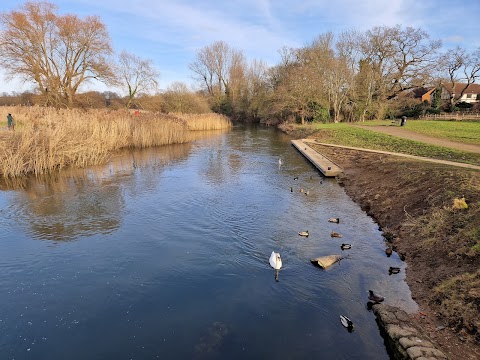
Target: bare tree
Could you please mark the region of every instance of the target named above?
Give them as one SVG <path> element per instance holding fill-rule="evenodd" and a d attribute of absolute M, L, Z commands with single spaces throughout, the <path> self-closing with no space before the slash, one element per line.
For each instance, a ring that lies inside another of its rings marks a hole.
<path fill-rule="evenodd" d="M 232 48 L 226 43 L 222 41 L 218 41 L 197 51 L 195 60 L 189 64 L 190 70 L 194 73 L 193 77 L 199 82 L 202 87 L 208 94 L 213 109 L 228 115 L 233 115 L 237 113 L 242 112 L 249 106 L 245 105 L 247 82 L 246 78 L 247 64 L 243 52 Z"/>
<path fill-rule="evenodd" d="M 368 114 L 373 115 L 375 111 L 374 100 L 374 96 L 376 92 L 376 79 L 374 69 L 371 63 L 367 60 L 360 60 L 358 72 L 355 77 L 353 98 L 361 122 L 365 121 Z"/>
<path fill-rule="evenodd" d="M 334 49 L 334 45 L 343 50 L 348 49 L 341 42 L 335 43 L 335 36 L 331 33 L 326 33 L 318 36 L 317 38 L 309 48 L 309 66 L 313 66 L 315 73 L 313 79 L 319 88 L 318 93 L 326 98 L 329 104 L 333 117 L 334 122 L 339 122 L 342 108 L 345 103 L 353 81 L 352 59 L 348 57 L 346 51 L 337 54 Z"/>
<path fill-rule="evenodd" d="M 305 120 L 313 115 L 313 111 L 312 104 L 322 102 L 322 93 L 323 89 L 319 81 L 321 74 L 318 67 L 315 66 L 315 55 L 309 47 L 298 49 L 282 49 L 282 63 L 270 73 L 273 74 L 274 90 L 270 106 L 273 113 L 290 114 L 299 117 L 302 125 L 305 123 Z"/>
<path fill-rule="evenodd" d="M 213 64 L 213 56 L 209 47 L 205 47 L 196 52 L 196 58 L 193 62 L 189 64 L 189 69 L 194 73 L 193 78 L 206 87 L 207 92 L 210 96 L 214 96 L 214 80 L 215 72 Z"/>
<path fill-rule="evenodd" d="M 197 51 L 196 58 L 189 66 L 190 70 L 194 73 L 194 78 L 206 87 L 209 95 L 216 96 L 229 95 L 233 82 L 238 81 L 244 77 L 246 65 L 245 58 L 242 52 L 231 48 L 228 44 L 223 41 L 218 41 Z"/>
<path fill-rule="evenodd" d="M 253 120 L 258 120 L 261 112 L 264 107 L 263 105 L 266 100 L 268 92 L 267 81 L 267 76 L 268 66 L 263 61 L 255 59 L 249 63 L 246 76 L 246 100 L 245 100 L 247 109 L 246 112 Z"/>
<path fill-rule="evenodd" d="M 158 71 L 153 66 L 152 60 L 145 60 L 133 54 L 123 51 L 119 56 L 119 63 L 118 67 L 120 82 L 127 88 L 128 94 L 128 99 L 126 105 L 127 110 L 132 104 L 136 95 L 140 93 L 144 93 L 158 89 L 158 79 L 160 75 Z"/>
<path fill-rule="evenodd" d="M 36 83 L 40 92 L 44 95 L 48 103 L 58 106 L 64 105 L 69 107 L 73 105 L 74 96 L 82 84 L 89 80 L 94 79 L 108 83 L 114 78 L 112 69 L 107 60 L 111 53 L 110 39 L 105 26 L 98 17 L 88 17 L 81 19 L 74 15 L 57 15 L 57 6 L 48 2 L 27 2 L 18 10 L 0 14 L 0 61 L 10 77 L 22 76 L 25 81 Z"/>
<path fill-rule="evenodd" d="M 403 29 L 399 26 L 393 27 L 389 27 L 381 26 L 367 31 L 361 44 L 363 58 L 372 64 L 377 75 L 377 80 L 379 84 L 378 88 L 381 93 L 380 97 L 384 96 L 388 99 L 392 99 L 400 93 L 404 91 L 415 87 L 420 86 L 429 81 L 436 59 L 437 51 L 441 45 L 441 40 L 429 40 L 429 35 L 424 31 L 420 29 L 409 27 Z"/>
<path fill-rule="evenodd" d="M 439 63 L 439 68 L 441 72 L 447 75 L 448 81 L 448 86 L 444 86 L 444 88 L 449 94 L 449 106 L 452 111 L 455 105 L 470 85 L 474 83 L 480 76 L 480 48 L 470 54 L 463 48 L 458 47 L 450 50 L 441 55 Z"/>

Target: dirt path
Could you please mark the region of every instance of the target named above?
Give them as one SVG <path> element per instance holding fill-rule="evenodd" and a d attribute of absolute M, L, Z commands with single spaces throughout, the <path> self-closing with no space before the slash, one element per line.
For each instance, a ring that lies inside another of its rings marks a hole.
<path fill-rule="evenodd" d="M 354 125 L 370 131 L 374 131 L 394 136 L 412 140 L 426 143 L 439 146 L 442 146 L 467 152 L 480 153 L 480 145 L 468 144 L 433 137 L 421 134 L 408 130 L 408 128 L 395 126 L 370 126 Z"/>

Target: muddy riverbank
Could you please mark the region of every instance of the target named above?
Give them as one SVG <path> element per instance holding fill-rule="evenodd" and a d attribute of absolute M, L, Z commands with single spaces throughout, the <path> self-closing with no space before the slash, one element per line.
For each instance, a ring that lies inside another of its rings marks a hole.
<path fill-rule="evenodd" d="M 419 304 L 421 311 L 411 315 L 410 323 L 419 328 L 425 336 L 452 359 L 475 359 L 480 357 L 479 313 L 480 295 L 480 247 L 480 178 L 477 171 L 351 150 L 315 145 L 315 148 L 343 167 L 345 171 L 338 179 L 350 197 L 375 219 L 382 229 L 386 239 L 386 246 L 392 246 L 406 262 L 408 267 L 406 277 L 414 298 Z M 464 198 L 467 208 L 453 204 Z M 320 133 L 309 137 L 325 141 Z M 293 137 L 306 135 L 291 133 Z"/>

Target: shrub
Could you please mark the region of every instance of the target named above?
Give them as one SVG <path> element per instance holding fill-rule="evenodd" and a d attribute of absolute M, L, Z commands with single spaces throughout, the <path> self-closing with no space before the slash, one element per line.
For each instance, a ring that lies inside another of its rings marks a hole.
<path fill-rule="evenodd" d="M 316 102 L 312 102 L 309 104 L 309 108 L 312 114 L 311 121 L 314 122 L 323 122 L 323 123 L 327 122 L 330 118 L 330 114 L 329 109 L 324 107 L 320 104 Z"/>
<path fill-rule="evenodd" d="M 465 102 L 460 102 L 456 104 L 456 107 L 460 109 L 469 109 L 473 107 L 473 104 Z"/>
<path fill-rule="evenodd" d="M 427 108 L 426 111 L 427 114 L 440 114 L 442 112 L 441 109 L 437 108 Z"/>
<path fill-rule="evenodd" d="M 460 198 L 462 199 L 456 198 L 455 197 L 453 204 L 452 209 L 458 210 L 459 209 L 467 209 L 468 207 L 467 203 L 466 202 L 464 197 Z"/>

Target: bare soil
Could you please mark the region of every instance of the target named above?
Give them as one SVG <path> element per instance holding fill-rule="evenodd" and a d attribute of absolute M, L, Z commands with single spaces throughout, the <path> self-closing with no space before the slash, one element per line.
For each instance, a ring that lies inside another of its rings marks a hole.
<path fill-rule="evenodd" d="M 349 196 L 361 206 L 363 210 L 373 217 L 382 229 L 386 240 L 386 246 L 392 246 L 407 263 L 406 280 L 411 289 L 413 297 L 420 306 L 420 312 L 411 315 L 411 321 L 434 343 L 452 359 L 480 359 L 480 291 L 478 287 L 480 274 L 480 251 L 476 251 L 474 247 L 480 233 L 480 177 L 478 171 L 378 154 L 311 144 L 313 148 L 330 158 L 344 168 L 344 174 L 337 179 Z M 457 281 L 454 286 L 443 287 L 450 279 L 472 274 L 474 281 Z M 452 207 L 454 198 L 466 198 L 468 209 L 457 210 Z M 308 137 L 323 141 L 321 132 Z"/>

